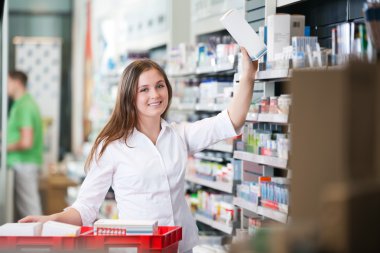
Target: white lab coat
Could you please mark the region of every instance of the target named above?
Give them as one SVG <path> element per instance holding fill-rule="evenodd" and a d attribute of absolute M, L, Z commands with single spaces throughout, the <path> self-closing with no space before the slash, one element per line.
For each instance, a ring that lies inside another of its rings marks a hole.
<path fill-rule="evenodd" d="M 226 110 L 216 116 L 198 121 L 193 123 L 169 124 L 164 120 L 161 121 L 161 130 L 155 146 L 143 133 L 135 129 L 127 142 L 128 146 L 122 141 L 114 141 L 109 145 L 98 163 L 93 163 L 82 185 L 77 199 L 71 207 L 79 211 L 84 226 L 91 226 L 97 217 L 99 209 L 110 186 L 113 187 L 120 219 L 145 220 L 158 220 L 159 225 L 166 226 L 183 226 L 183 238 L 179 245 L 179 252 L 186 252 L 198 244 L 198 229 L 185 200 L 184 186 L 185 182 L 185 172 L 188 155 L 197 152 L 218 141 L 235 136 L 236 133 Z"/>

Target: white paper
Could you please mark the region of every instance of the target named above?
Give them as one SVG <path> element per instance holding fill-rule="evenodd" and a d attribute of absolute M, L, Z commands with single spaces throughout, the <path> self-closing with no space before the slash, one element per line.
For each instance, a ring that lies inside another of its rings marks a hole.
<path fill-rule="evenodd" d="M 39 236 L 41 235 L 42 223 L 38 222 L 36 223 L 7 223 L 1 226 L 0 227 L 0 236 Z"/>

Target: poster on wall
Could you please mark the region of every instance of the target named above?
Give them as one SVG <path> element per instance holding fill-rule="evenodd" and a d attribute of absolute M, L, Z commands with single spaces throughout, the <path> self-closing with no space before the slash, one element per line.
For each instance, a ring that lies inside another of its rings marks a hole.
<path fill-rule="evenodd" d="M 13 43 L 15 46 L 15 68 L 24 72 L 28 75 L 28 79 L 27 88 L 30 93 L 38 103 L 43 120 L 44 128 L 44 168 L 45 172 L 49 165 L 54 165 L 58 161 L 59 143 L 60 97 L 61 77 L 62 39 L 55 37 L 15 37 Z"/>

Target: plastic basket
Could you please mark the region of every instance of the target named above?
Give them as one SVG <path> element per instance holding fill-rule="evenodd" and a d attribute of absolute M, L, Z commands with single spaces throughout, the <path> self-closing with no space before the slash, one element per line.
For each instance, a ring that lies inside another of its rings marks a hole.
<path fill-rule="evenodd" d="M 178 253 L 178 244 L 182 237 L 182 228 L 173 226 L 159 226 L 156 234 L 152 235 L 94 235 L 93 232 L 92 227 L 82 227 L 80 236 L 75 237 L 31 236 L 0 236 L 0 252 L 27 252 L 31 253 L 40 252 L 107 252 L 110 248 L 136 248 L 138 253 L 148 252 L 155 253 L 161 252 L 166 253 Z"/>
<path fill-rule="evenodd" d="M 78 237 L 70 237 L 36 236 L 0 236 L 0 252 L 46 252 L 46 250 L 50 250 L 50 252 L 67 251 L 73 251 L 77 249 L 78 241 Z"/>
<path fill-rule="evenodd" d="M 87 251 L 97 251 L 106 252 L 110 248 L 117 248 L 130 247 L 137 248 L 137 253 L 147 252 L 156 253 L 160 252 L 165 253 L 178 253 L 178 244 L 182 237 L 182 228 L 174 226 L 159 226 L 156 234 L 152 235 L 129 235 L 125 236 L 115 235 L 93 235 L 93 233 L 82 235 L 79 238 L 78 236 L 79 242 L 78 246 L 80 250 Z M 83 232 L 87 232 L 85 230 L 90 230 L 93 228 L 85 228 Z"/>

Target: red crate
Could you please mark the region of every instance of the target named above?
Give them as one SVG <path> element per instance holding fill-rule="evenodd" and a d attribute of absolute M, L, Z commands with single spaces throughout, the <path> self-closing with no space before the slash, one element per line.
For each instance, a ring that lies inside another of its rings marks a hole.
<path fill-rule="evenodd" d="M 76 237 L 31 236 L 0 236 L 0 252 L 40 252 L 46 252 L 42 249 L 49 249 L 53 252 L 75 252 L 92 251 L 101 252 L 107 252 L 109 248 L 136 247 L 139 253 L 147 252 L 154 253 L 162 252 L 163 253 L 178 253 L 178 244 L 182 237 L 182 228 L 173 226 L 159 226 L 156 234 L 152 235 L 126 235 L 122 236 L 118 235 L 94 235 L 93 232 L 92 227 L 82 227 L 80 236 Z"/>
<path fill-rule="evenodd" d="M 173 226 L 159 226 L 157 234 L 151 235 L 129 235 L 125 236 L 117 235 L 93 235 L 93 233 L 85 234 L 78 237 L 79 241 L 78 246 L 79 249 L 85 251 L 105 251 L 109 248 L 116 247 L 136 247 L 139 253 L 145 252 L 156 253 L 160 252 L 165 253 L 178 253 L 178 244 L 182 237 L 182 228 Z M 82 233 L 93 229 L 88 227 L 83 229 Z"/>
<path fill-rule="evenodd" d="M 32 250 L 36 248 L 40 249 L 44 248 L 52 250 L 53 252 L 60 251 L 73 251 L 77 249 L 78 237 L 64 237 L 42 236 L 0 236 L 0 252 L 9 252 L 6 250 L 25 252 L 38 252 L 38 250 Z"/>

